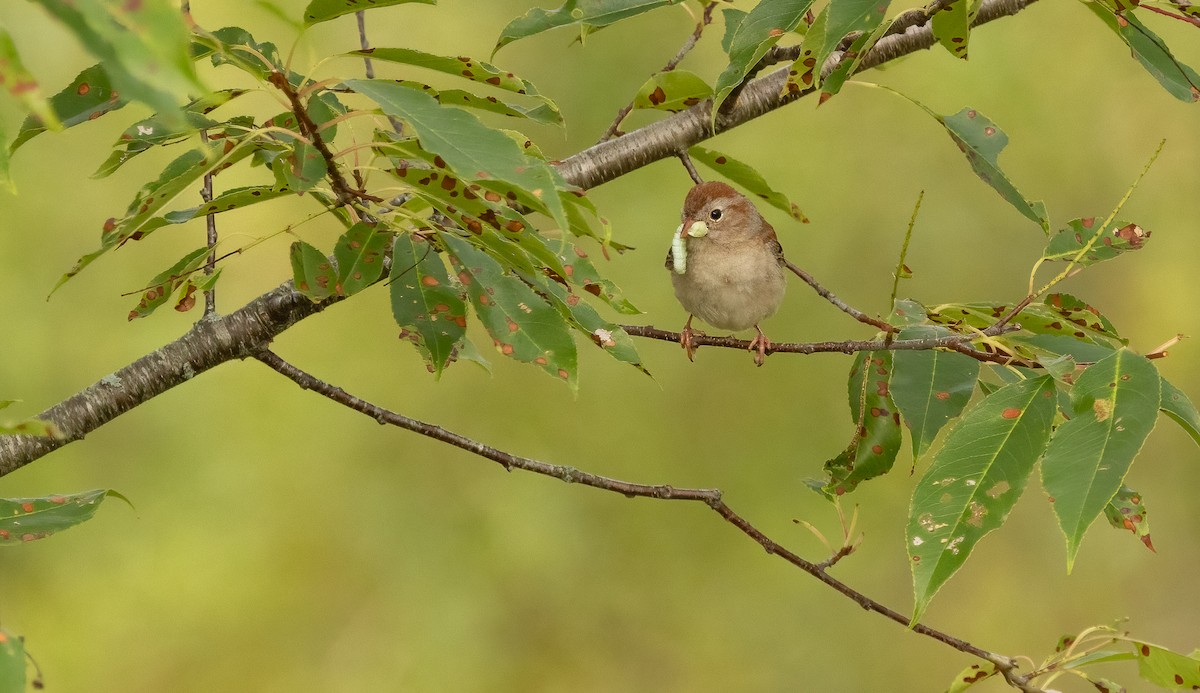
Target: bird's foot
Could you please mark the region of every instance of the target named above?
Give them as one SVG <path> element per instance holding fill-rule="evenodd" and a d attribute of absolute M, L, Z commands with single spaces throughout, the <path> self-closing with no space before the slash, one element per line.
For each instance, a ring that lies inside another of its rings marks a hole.
<path fill-rule="evenodd" d="M 697 346 L 694 341 L 694 336 L 698 335 L 703 336 L 704 333 L 694 330 L 691 325 L 693 316 L 690 316 L 680 334 L 680 342 L 681 346 L 686 352 L 689 361 L 694 361 L 694 356 Z"/>
<path fill-rule="evenodd" d="M 755 352 L 754 360 L 757 366 L 761 367 L 764 363 L 766 354 L 771 348 L 771 342 L 757 325 L 755 327 L 757 334 L 750 344 L 748 350 Z"/>

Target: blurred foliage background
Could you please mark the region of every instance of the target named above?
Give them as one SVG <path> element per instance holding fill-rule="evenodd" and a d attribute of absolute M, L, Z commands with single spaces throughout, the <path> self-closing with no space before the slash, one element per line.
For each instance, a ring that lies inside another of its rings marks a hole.
<path fill-rule="evenodd" d="M 700 505 L 634 500 L 502 469 L 459 450 L 390 428 L 300 390 L 254 361 L 220 366 L 1 481 L 6 498 L 114 487 L 137 505 L 107 504 L 94 521 L 55 538 L 0 552 L 0 624 L 22 634 L 53 691 L 284 691 L 941 690 L 971 659 L 866 612 L 762 550 Z M 794 518 L 840 534 L 833 507 L 802 485 L 850 439 L 845 356 L 775 355 L 759 370 L 744 352 L 704 348 L 690 364 L 675 344 L 638 343 L 653 380 L 584 346 L 579 396 L 536 370 L 494 355 L 492 373 L 463 362 L 434 383 L 411 346 L 397 339 L 382 286 L 285 332 L 276 351 L 312 373 L 382 405 L 519 454 L 640 482 L 722 488 L 730 504 L 774 538 L 818 561 L 826 551 Z M 947 114 L 969 104 L 994 119 L 1012 139 L 1000 162 L 1028 198 L 1045 200 L 1055 224 L 1110 211 L 1162 137 L 1167 148 L 1123 213 L 1155 234 L 1143 251 L 1088 270 L 1062 287 L 1096 305 L 1144 353 L 1177 333 L 1200 334 L 1196 108 L 1165 93 L 1097 19 L 1079 3 L 1044 2 L 973 33 L 969 63 L 930 50 L 861 77 L 892 86 Z M 708 143 L 754 164 L 813 219 L 803 226 L 767 208 L 789 256 L 854 306 L 883 313 L 903 232 L 917 193 L 926 190 L 901 292 L 924 302 L 1019 299 L 1044 236 L 976 178 L 938 125 L 908 103 L 878 90 L 850 87 L 820 108 L 808 98 Z M 5 414 L 32 415 L 181 334 L 200 312 L 125 322 L 136 289 L 202 239 L 200 222 L 166 230 L 104 258 L 45 302 L 57 277 L 98 242 L 101 225 L 174 155 L 145 154 L 108 179 L 88 179 L 122 129 L 145 112 L 127 111 L 25 144 L 12 162 L 18 195 L 0 192 L 0 397 L 24 399 Z M 1061 634 L 1126 617 L 1137 636 L 1185 652 L 1200 644 L 1196 626 L 1200 452 L 1167 420 L 1155 431 L 1128 478 L 1148 502 L 1156 555 L 1129 533 L 1094 525 L 1068 578 L 1061 535 L 1036 486 L 934 601 L 925 622 L 997 652 L 1044 656 Z M 644 79 L 673 55 L 695 23 L 683 9 L 670 7 L 596 33 L 581 47 L 567 30 L 519 41 L 492 61 L 529 79 L 561 105 L 569 127 L 528 130 L 551 157 L 562 158 L 592 144 Z M 685 320 L 661 263 L 690 179 L 676 161 L 661 161 L 591 192 L 632 251 L 601 265 L 656 326 L 677 329 Z M 865 543 L 834 574 L 902 612 L 911 608 L 911 583 L 901 540 L 912 479 L 904 452 L 891 476 L 864 485 L 845 505 L 860 504 Z M 487 58 L 502 27 L 534 2 L 443 0 L 368 13 L 371 43 Z M 316 208 L 300 199 L 222 215 L 224 238 L 275 237 L 229 263 L 219 290 L 219 309 L 230 311 L 289 276 L 283 226 Z M 52 92 L 94 61 L 32 3 L 3 3 L 0 14 L 29 66 Z M 784 308 L 765 327 L 779 341 L 864 338 L 866 331 L 794 281 Z M 208 29 L 237 23 L 288 51 L 297 32 L 256 2 L 199 0 L 192 13 Z M 352 16 L 311 29 L 295 47 L 294 62 L 307 70 L 325 55 L 358 47 Z M 1200 396 L 1200 346 L 1185 340 L 1158 367 L 1194 399 Z M 719 22 L 683 66 L 712 79 L 722 69 Z M 1185 62 L 1200 63 L 1195 26 L 1150 20 Z M 329 249 L 338 230 L 328 221 L 301 226 L 299 237 Z M 263 172 L 233 170 L 217 178 L 218 189 L 260 181 Z M 317 75 L 358 74 L 362 66 L 345 61 L 320 65 Z M 233 73 L 204 69 L 209 86 L 225 85 Z M 7 103 L 0 116 L 13 133 L 21 116 Z M 304 1 L 276 3 L 297 18 Z M 262 94 L 264 116 L 279 109 Z"/>

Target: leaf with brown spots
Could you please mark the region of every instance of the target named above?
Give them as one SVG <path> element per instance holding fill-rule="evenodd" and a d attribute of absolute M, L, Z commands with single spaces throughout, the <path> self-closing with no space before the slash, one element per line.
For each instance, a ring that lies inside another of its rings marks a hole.
<path fill-rule="evenodd" d="M 889 385 L 891 396 L 908 426 L 912 447 L 914 465 L 929 447 L 940 430 L 952 419 L 960 415 L 967 405 L 974 391 L 980 368 L 979 361 L 960 353 L 940 350 L 898 350 L 894 356 L 894 366 Z M 932 326 L 914 326 L 901 331 L 897 339 L 919 339 L 951 335 L 950 329 Z"/>
<path fill-rule="evenodd" d="M 290 257 L 293 273 L 293 280 L 295 288 L 315 303 L 335 295 L 338 281 L 336 270 L 331 261 L 320 251 L 308 243 L 301 241 L 294 241 L 290 248 Z"/>
<path fill-rule="evenodd" d="M 1056 429 L 1041 466 L 1043 487 L 1054 500 L 1053 509 L 1066 538 L 1068 557 L 1067 564 L 1070 571 L 1085 532 L 1117 493 L 1130 466 L 1155 424 L 1161 401 L 1161 379 L 1154 365 L 1147 359 L 1125 348 L 1083 370 L 1072 389 L 1070 418 Z M 1103 407 L 1095 406 L 1103 399 Z"/>
<path fill-rule="evenodd" d="M 1195 70 L 1174 56 L 1163 39 L 1153 32 L 1132 12 L 1117 12 L 1100 2 L 1090 2 L 1085 5 L 1111 30 L 1115 32 L 1127 45 L 1138 62 L 1172 95 L 1178 99 L 1190 103 L 1200 101 L 1200 77 Z"/>
<path fill-rule="evenodd" d="M 781 37 L 798 26 L 811 6 L 813 0 L 762 0 L 739 22 L 729 42 L 729 63 L 719 76 L 714 86 L 713 108 L 711 117 L 714 121 L 722 105 L 735 88 L 744 81 L 748 73 Z"/>
<path fill-rule="evenodd" d="M 654 109 L 674 113 L 684 110 L 712 96 L 712 89 L 702 77 L 690 71 L 678 69 L 654 74 L 643 84 L 634 98 L 633 105 L 635 109 Z"/>
<path fill-rule="evenodd" d="M 1141 678 L 1164 689 L 1175 690 L 1183 689 L 1194 690 L 1200 688 L 1200 656 L 1196 655 L 1186 656 L 1156 645 L 1134 641 L 1130 641 L 1138 660 L 1138 673 Z"/>
<path fill-rule="evenodd" d="M 1122 485 L 1116 494 L 1109 502 L 1103 511 L 1111 526 L 1115 528 L 1128 530 L 1138 537 L 1144 545 L 1152 551 L 1155 551 L 1150 535 L 1147 511 L 1141 494 L 1126 486 Z"/>
<path fill-rule="evenodd" d="M 397 324 L 416 347 L 436 377 L 455 360 L 458 351 L 464 343 L 467 316 L 462 287 L 450 278 L 441 255 L 437 253 L 429 241 L 418 235 L 404 233 L 397 236 L 393 245 L 392 269 L 389 283 L 392 312 Z"/>
<path fill-rule="evenodd" d="M 92 518 L 106 497 L 115 497 L 129 503 L 128 499 L 114 491 L 105 488 L 68 495 L 55 495 L 37 498 L 14 498 L 0 499 L 0 547 L 20 545 L 27 542 L 45 538 L 80 524 Z"/>
<path fill-rule="evenodd" d="M 186 283 L 190 276 L 204 265 L 209 251 L 208 247 L 200 247 L 190 252 L 169 268 L 161 272 L 151 279 L 141 293 L 138 304 L 128 314 L 129 321 L 148 316 L 158 308 L 168 303 L 175 291 Z"/>
<path fill-rule="evenodd" d="M 15 632 L 4 628 L 0 628 L 0 690 L 16 692 L 26 691 L 29 683 L 27 679 L 28 655 L 24 647 L 24 638 Z M 40 688 L 41 681 L 40 676 L 36 680 L 35 686 Z"/>
<path fill-rule="evenodd" d="M 590 0 L 583 2 L 568 0 L 556 10 L 532 8 L 522 16 L 512 20 L 504 27 L 493 51 L 493 56 L 502 47 L 514 41 L 536 35 L 551 29 L 567 26 L 578 26 L 581 39 L 591 32 L 658 8 L 681 3 L 683 0 Z"/>
<path fill-rule="evenodd" d="M 499 263 L 489 255 L 465 240 L 449 233 L 440 233 L 439 236 L 447 249 L 477 315 L 491 336 L 498 352 L 523 362 L 534 363 L 553 376 L 567 383 L 572 390 L 577 389 L 577 359 L 576 348 L 565 321 L 558 311 L 517 278 L 505 273 Z"/>
<path fill-rule="evenodd" d="M 1101 218 L 1089 217 L 1072 220 L 1067 227 L 1056 232 L 1049 240 L 1043 252 L 1043 260 L 1054 260 L 1073 261 L 1080 266 L 1087 266 L 1117 257 L 1124 252 L 1141 249 L 1152 234 L 1135 223 L 1124 221 L 1115 221 L 1103 227 Z"/>
<path fill-rule="evenodd" d="M 839 91 L 846 79 L 856 71 L 862 58 L 883 35 L 890 23 L 884 21 L 889 2 L 878 0 L 843 0 L 829 3 L 816 18 L 805 36 L 799 59 L 793 65 L 782 91 L 795 93 L 811 86 L 821 86 L 820 104 Z M 853 33 L 855 37 L 836 67 L 825 77 L 821 77 L 822 69 L 828 59 L 842 43 L 844 38 Z"/>
<path fill-rule="evenodd" d="M 413 49 L 385 47 L 352 52 L 346 56 L 363 57 L 416 67 L 462 77 L 471 81 L 535 99 L 542 103 L 537 109 L 525 109 L 524 113 L 538 122 L 561 125 L 563 121 L 559 108 L 551 99 L 541 94 L 534 84 L 512 73 L 480 60 L 465 56 L 453 57 L 436 55 Z M 454 98 L 440 99 L 441 102 L 454 104 Z M 519 109 L 510 104 L 509 109 Z"/>
<path fill-rule="evenodd" d="M 338 295 L 350 296 L 363 290 L 377 281 L 384 270 L 383 256 L 389 245 L 393 234 L 385 225 L 361 222 L 352 226 L 340 237 L 335 246 L 334 255 L 338 265 Z"/>
<path fill-rule="evenodd" d="M 900 415 L 890 395 L 888 384 L 892 369 L 893 352 L 889 351 L 859 352 L 853 363 L 848 383 L 848 395 L 851 416 L 855 427 L 850 444 L 841 454 L 825 463 L 824 468 L 828 475 L 820 490 L 827 498 L 832 498 L 854 490 L 858 484 L 886 473 L 891 469 L 901 446 Z"/>
<path fill-rule="evenodd" d="M 931 24 L 933 34 L 940 44 L 954 56 L 966 60 L 968 56 L 968 48 L 971 26 L 977 15 L 981 0 L 954 0 L 933 15 Z"/>
<path fill-rule="evenodd" d="M 1034 303 L 1023 309 L 1011 322 L 1021 326 L 1023 330 L 998 337 L 993 343 L 1021 351 L 1026 356 L 1033 358 L 1051 357 L 1066 354 L 1078 361 L 1096 361 L 1104 358 L 1127 342 L 1117 334 L 1109 321 L 1093 309 L 1076 308 L 1076 304 L 1087 305 L 1066 294 L 1054 294 L 1047 297 L 1044 303 Z M 963 328 L 984 329 L 993 324 L 1013 306 L 1009 304 L 964 303 L 960 304 L 944 304 L 930 309 L 929 317 L 932 322 L 949 326 L 959 331 Z M 1056 304 L 1069 307 L 1060 309 Z"/>
<path fill-rule="evenodd" d="M 328 21 L 349 13 L 416 2 L 422 4 L 432 5 L 436 4 L 436 0 L 311 0 L 303 15 L 305 25 L 310 26 L 317 23 Z"/>
<path fill-rule="evenodd" d="M 106 113 L 123 107 L 128 101 L 117 95 L 106 72 L 101 65 L 93 65 L 79 73 L 71 83 L 49 99 L 49 105 L 57 121 L 67 128 L 96 119 Z M 47 130 L 42 118 L 31 114 L 23 122 L 9 149 L 14 150 L 33 137 Z"/>
<path fill-rule="evenodd" d="M 938 590 L 965 562 L 979 541 L 987 534 L 1002 526 L 1024 489 L 1035 464 L 1046 448 L 1056 408 L 1054 379 L 1044 376 L 1006 385 L 976 404 L 954 425 L 913 492 L 906 533 L 906 545 L 913 577 L 915 602 L 912 622 L 917 622 Z"/>
<path fill-rule="evenodd" d="M 946 693 L 961 693 L 975 684 L 994 676 L 999 673 L 999 669 L 993 664 L 985 665 L 977 664 L 973 664 L 956 675 L 951 685 L 947 688 Z"/>
<path fill-rule="evenodd" d="M 742 161 L 717 151 L 697 146 L 688 149 L 689 156 L 729 180 L 744 188 L 752 199 L 762 200 L 788 214 L 793 218 L 803 223 L 809 223 L 808 219 L 797 205 L 792 202 L 785 194 L 774 189 L 754 167 Z"/>
<path fill-rule="evenodd" d="M 295 194 L 295 191 L 282 184 L 248 186 L 230 189 L 213 198 L 210 202 L 188 209 L 172 211 L 162 215 L 161 221 L 170 224 L 178 224 L 212 214 L 216 214 L 244 208 L 256 204 Z M 146 226 L 150 225 L 156 220 L 152 220 Z"/>

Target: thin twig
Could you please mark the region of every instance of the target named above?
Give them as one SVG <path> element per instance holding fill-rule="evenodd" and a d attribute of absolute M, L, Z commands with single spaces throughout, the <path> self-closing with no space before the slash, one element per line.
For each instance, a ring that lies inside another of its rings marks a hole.
<path fill-rule="evenodd" d="M 850 306 L 821 285 L 809 274 L 790 261 L 785 260 L 784 264 L 791 271 L 812 287 L 817 293 L 836 307 L 860 322 L 876 327 L 885 332 L 898 332 L 898 328 L 880 319 L 869 316 L 857 309 Z"/>
<path fill-rule="evenodd" d="M 205 276 L 210 276 L 214 273 L 217 259 L 215 250 L 218 238 L 215 216 L 215 211 L 210 211 L 206 216 L 206 243 L 209 250 L 203 269 Z M 216 300 L 215 287 L 211 287 L 204 291 L 204 308 L 203 317 L 208 318 L 216 313 Z M 213 174 L 210 170 L 203 176 L 203 183 L 200 193 L 203 201 L 206 205 L 212 202 L 213 196 Z M 208 144 L 209 138 L 206 130 L 200 129 L 202 143 Z"/>
<path fill-rule="evenodd" d="M 905 274 L 907 270 L 905 262 L 912 234 L 923 198 L 924 194 L 924 189 L 919 194 L 907 227 L 894 276 L 889 305 L 894 310 L 897 297 L 900 279 Z"/>
<path fill-rule="evenodd" d="M 676 155 L 685 167 L 694 183 L 698 185 L 704 182 L 686 151 L 679 151 Z"/>
<path fill-rule="evenodd" d="M 1147 4 L 1145 5 L 1140 5 L 1141 8 L 1192 24 L 1195 26 L 1200 27 L 1200 18 L 1178 14 Z"/>
<path fill-rule="evenodd" d="M 315 377 L 289 363 L 268 349 L 254 354 L 258 360 L 303 388 L 313 391 L 355 411 L 362 413 L 382 424 L 393 425 L 463 449 L 500 464 L 508 470 L 519 469 L 632 497 L 703 502 L 729 523 L 754 540 L 770 554 L 780 557 L 852 600 L 864 609 L 875 612 L 905 627 L 911 626 L 907 617 L 860 592 L 828 574 L 822 566 L 807 560 L 779 544 L 738 514 L 723 501 L 720 489 L 676 488 L 669 485 L 653 485 L 628 482 L 582 471 L 574 467 L 553 464 L 511 454 L 440 427 L 401 415 L 350 394 Z M 978 657 L 1010 671 L 1016 666 L 1012 659 L 986 650 L 943 632 L 918 623 L 911 625 L 913 631 L 947 645 L 956 650 Z"/>
<path fill-rule="evenodd" d="M 712 2 L 705 7 L 701 20 L 692 33 L 676 54 L 658 73 L 673 71 L 687 54 L 691 51 L 699 40 L 705 27 L 711 22 L 712 12 L 718 3 Z M 619 110 L 615 119 L 600 138 L 598 142 L 602 142 L 622 134 L 619 129 L 622 122 L 634 108 L 634 102 L 632 101 Z"/>

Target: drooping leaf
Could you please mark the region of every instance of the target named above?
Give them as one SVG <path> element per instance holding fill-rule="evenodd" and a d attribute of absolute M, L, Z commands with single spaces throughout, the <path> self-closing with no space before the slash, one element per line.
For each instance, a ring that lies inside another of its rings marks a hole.
<path fill-rule="evenodd" d="M 383 224 L 371 224 L 361 222 L 352 226 L 340 237 L 335 246 L 334 255 L 338 265 L 338 278 L 337 291 L 339 295 L 350 296 L 361 291 L 378 280 L 384 268 L 383 257 L 391 241 L 391 233 Z"/>
<path fill-rule="evenodd" d="M 524 15 L 509 22 L 502 31 L 493 52 L 493 56 L 502 47 L 512 42 L 563 26 L 578 26 L 581 38 L 598 29 L 661 7 L 678 4 L 683 0 L 566 0 L 563 5 L 554 10 L 532 8 Z"/>
<path fill-rule="evenodd" d="M 1200 445 L 1200 414 L 1186 394 L 1170 383 L 1164 377 L 1162 384 L 1160 410 L 1177 423 Z"/>
<path fill-rule="evenodd" d="M 912 444 L 914 465 L 927 449 L 938 433 L 950 420 L 962 413 L 970 399 L 978 379 L 980 365 L 978 361 L 961 353 L 938 350 L 899 350 L 894 354 L 889 389 L 894 402 L 908 425 Z M 900 332 L 898 339 L 921 339 L 945 336 L 951 334 L 950 330 L 931 326 L 908 327 Z"/>
<path fill-rule="evenodd" d="M 884 21 L 884 9 L 880 9 L 877 16 L 868 15 L 865 20 L 873 29 L 861 33 L 853 40 L 835 67 L 821 81 L 821 91 L 818 104 L 823 103 L 840 91 L 846 80 L 856 73 L 868 53 L 884 35 L 891 23 Z M 885 7 L 881 3 L 880 8 Z"/>
<path fill-rule="evenodd" d="M 943 47 L 956 57 L 966 60 L 968 56 L 968 48 L 970 33 L 970 28 L 977 15 L 981 0 L 955 0 L 934 15 L 931 23 L 933 35 Z"/>
<path fill-rule="evenodd" d="M 424 237 L 409 233 L 397 235 L 393 247 L 392 267 L 389 286 L 393 316 L 401 329 L 401 338 L 411 341 L 425 360 L 428 368 L 436 377 L 456 358 L 458 350 L 464 339 L 466 324 L 466 307 L 461 287 L 452 282 L 441 257 Z"/>
<path fill-rule="evenodd" d="M 252 119 L 247 116 L 238 117 L 225 123 L 217 123 L 204 115 L 246 93 L 245 89 L 226 89 L 195 99 L 184 107 L 183 122 L 172 124 L 156 115 L 138 122 L 126 129 L 113 146 L 114 151 L 94 174 L 94 179 L 108 176 L 137 155 L 154 147 L 173 144 L 185 141 L 201 129 L 208 129 L 213 139 L 218 139 L 217 135 L 223 137 L 229 135 L 228 128 L 223 132 L 213 132 L 214 127 L 219 130 L 224 126 L 232 126 L 240 130 L 252 126 Z"/>
<path fill-rule="evenodd" d="M 1158 646 L 1143 642 L 1131 641 L 1137 657 L 1139 675 L 1145 680 L 1157 686 L 1173 690 L 1183 689 L 1194 690 L 1200 687 L 1200 658 L 1195 654 L 1189 657 Z"/>
<path fill-rule="evenodd" d="M 114 491 L 105 488 L 81 493 L 65 495 L 54 495 L 42 498 L 22 498 L 0 499 L 0 546 L 12 546 L 44 538 L 75 526 L 89 519 L 94 515 L 105 498 L 110 496 L 129 501 Z"/>
<path fill-rule="evenodd" d="M 1109 321 L 1094 308 L 1067 294 L 1051 294 L 1041 303 L 1034 303 L 1023 309 L 1012 321 L 1022 327 L 1021 331 L 1002 336 L 994 342 L 1023 350 L 1023 355 L 1034 357 L 1040 353 L 1057 355 L 1068 354 L 1078 361 L 1096 361 L 1104 358 L 1125 344 Z M 929 315 L 931 321 L 953 327 L 964 326 L 984 330 L 1009 311 L 1012 305 L 969 303 L 965 304 L 947 304 L 931 308 Z"/>
<path fill-rule="evenodd" d="M 489 63 L 465 56 L 451 57 L 432 54 L 412 49 L 400 48 L 375 48 L 362 51 L 356 51 L 346 55 L 364 56 L 383 61 L 398 63 L 463 77 L 475 82 L 536 99 L 543 105 L 538 109 L 525 111 L 529 117 L 541 122 L 561 125 L 563 121 L 557 105 L 549 98 L 541 94 L 534 84 L 510 72 L 501 69 Z M 490 104 L 496 100 L 475 97 Z M 453 99 L 447 99 L 442 103 L 453 103 Z M 506 105 L 511 109 L 516 107 Z"/>
<path fill-rule="evenodd" d="M 173 211 L 162 215 L 162 220 L 167 223 L 176 224 L 212 214 L 227 212 L 290 195 L 294 195 L 295 191 L 283 185 L 275 184 L 271 185 L 258 185 L 235 188 L 226 191 L 215 197 L 211 201 L 192 208 Z"/>
<path fill-rule="evenodd" d="M 809 221 L 798 206 L 790 201 L 785 194 L 772 188 L 757 170 L 750 165 L 717 151 L 695 146 L 688 150 L 690 157 L 744 188 L 753 196 L 763 200 L 772 206 L 782 210 L 799 221 L 805 223 Z"/>
<path fill-rule="evenodd" d="M 520 361 L 534 363 L 553 376 L 564 381 L 573 389 L 577 388 L 577 356 L 575 346 L 563 317 L 516 277 L 504 273 L 498 262 L 465 240 L 443 232 L 440 236 L 454 262 L 459 277 L 478 316 L 493 339 L 497 351 Z"/>
<path fill-rule="evenodd" d="M 1072 220 L 1068 225 L 1051 236 L 1043 253 L 1043 258 L 1047 260 L 1075 260 L 1078 265 L 1086 266 L 1114 258 L 1124 252 L 1141 249 L 1152 234 L 1133 222 L 1115 221 L 1100 229 L 1101 220 L 1093 217 Z"/>
<path fill-rule="evenodd" d="M 1118 491 L 1133 460 L 1155 423 L 1161 400 L 1161 379 L 1153 365 L 1146 358 L 1122 348 L 1110 356 L 1088 367 L 1079 375 L 1071 394 L 1072 411 L 1069 420 L 1059 426 L 1050 442 L 1042 467 L 1042 483 L 1053 502 L 1053 508 L 1066 539 L 1070 572 L 1084 533 Z"/>
<path fill-rule="evenodd" d="M 1200 76 L 1193 69 L 1176 58 L 1163 40 L 1138 19 L 1133 12 L 1116 12 L 1099 2 L 1087 2 L 1086 6 L 1127 44 L 1138 61 L 1167 91 L 1178 99 L 1188 102 L 1200 101 Z"/>
<path fill-rule="evenodd" d="M 43 95 L 39 83 L 33 75 L 23 64 L 15 44 L 7 31 L 0 27 L 0 86 L 12 96 L 21 101 L 34 118 L 52 129 L 60 129 L 64 126 L 59 121 L 52 105 Z"/>
<path fill-rule="evenodd" d="M 762 0 L 740 21 L 730 41 L 729 50 L 729 64 L 718 78 L 714 87 L 713 119 L 734 88 L 742 82 L 750 71 L 780 38 L 797 27 L 812 4 L 812 0 Z"/>
<path fill-rule="evenodd" d="M 0 691 L 16 693 L 21 693 L 26 690 L 26 671 L 27 663 L 23 639 L 10 631 L 0 628 Z"/>
<path fill-rule="evenodd" d="M 330 20 L 340 16 L 354 12 L 415 2 L 430 5 L 436 4 L 437 0 L 311 0 L 304 12 L 304 23 L 310 26 L 314 24 Z"/>
<path fill-rule="evenodd" d="M 961 693 L 971 688 L 974 684 L 987 679 L 999 673 L 999 669 L 993 664 L 989 665 L 973 664 L 957 674 L 945 693 Z"/>
<path fill-rule="evenodd" d="M 294 241 L 290 248 L 290 258 L 293 271 L 293 281 L 296 289 L 315 302 L 320 301 L 335 295 L 338 280 L 336 270 L 327 257 L 316 248 L 303 241 Z"/>
<path fill-rule="evenodd" d="M 1107 519 L 1114 528 L 1125 529 L 1133 533 L 1151 550 L 1155 551 L 1151 539 L 1147 511 L 1140 493 L 1126 486 L 1122 485 L 1104 510 Z"/>
<path fill-rule="evenodd" d="M 415 132 L 423 149 L 441 157 L 459 178 L 479 183 L 485 188 L 494 188 L 496 184 L 513 186 L 523 203 L 543 207 L 562 229 L 567 226 L 566 214 L 557 189 L 566 187 L 561 178 L 547 163 L 526 154 L 504 133 L 487 127 L 473 115 L 462 110 L 441 105 L 431 97 L 417 90 L 391 82 L 376 80 L 348 80 L 345 85 L 378 103 L 386 114 L 401 119 Z"/>
<path fill-rule="evenodd" d="M 113 88 L 107 73 L 101 65 L 93 65 L 80 73 L 69 85 L 49 99 L 50 106 L 58 121 L 66 128 L 95 119 L 106 113 L 123 107 L 128 101 Z M 11 146 L 14 150 L 33 137 L 45 131 L 47 127 L 37 115 L 29 115 L 22 124 Z"/>
<path fill-rule="evenodd" d="M 654 74 L 640 88 L 633 101 L 634 109 L 656 109 L 673 113 L 681 111 L 701 102 L 712 95 L 712 88 L 698 74 L 685 70 L 673 70 Z"/>
<path fill-rule="evenodd" d="M 890 0 L 844 0 L 830 3 L 821 11 L 805 36 L 800 55 L 791 68 L 783 90 L 795 93 L 812 86 L 822 85 L 821 71 L 826 61 L 838 47 L 844 37 L 856 31 L 857 36 L 848 49 L 837 69 L 824 80 L 828 82 L 822 89 L 821 103 L 837 92 L 844 81 L 854 71 L 858 58 L 872 47 L 886 28 L 884 20 Z"/>
<path fill-rule="evenodd" d="M 1000 527 L 1021 495 L 1033 467 L 1045 449 L 1055 411 L 1054 380 L 1044 376 L 1004 386 L 970 409 L 950 431 L 944 444 L 913 491 L 906 536 L 914 584 L 915 601 L 913 622 L 918 621 L 938 589 L 961 567 L 983 536 Z"/>
<path fill-rule="evenodd" d="M 566 276 L 570 283 L 581 288 L 587 293 L 600 299 L 619 313 L 630 315 L 641 314 L 640 310 L 624 297 L 618 287 L 611 281 L 601 276 L 585 251 L 579 246 L 566 241 L 557 245 L 561 248 L 559 258 L 566 269 Z"/>
<path fill-rule="evenodd" d="M 169 268 L 158 274 L 147 283 L 138 303 L 128 314 L 128 320 L 149 316 L 155 310 L 168 302 L 175 290 L 184 285 L 189 277 L 203 266 L 210 249 L 206 247 L 200 247 L 190 252 Z"/>
<path fill-rule="evenodd" d="M 900 415 L 890 395 L 888 384 L 892 370 L 893 352 L 888 351 L 860 352 L 854 360 L 848 383 L 848 394 L 851 414 L 855 429 L 850 444 L 841 454 L 825 463 L 824 468 L 829 476 L 821 491 L 828 497 L 837 496 L 854 490 L 859 483 L 880 476 L 891 469 L 901 445 Z"/>
<path fill-rule="evenodd" d="M 189 51 L 189 30 L 177 5 L 167 0 L 141 0 L 135 3 L 116 0 L 101 0 L 90 2 L 75 2 L 71 0 L 36 0 L 73 33 L 89 51 L 103 63 L 114 88 L 125 98 L 142 102 L 165 119 L 178 118 L 179 108 L 189 95 L 209 91 L 199 82 Z"/>
<path fill-rule="evenodd" d="M 289 69 L 274 43 L 257 41 L 247 30 L 236 26 L 228 26 L 206 33 L 193 34 L 190 49 L 194 61 L 208 57 L 215 68 L 224 65 L 234 66 L 264 83 L 268 83 L 273 73 L 284 74 L 293 88 L 299 88 L 306 77 Z"/>

